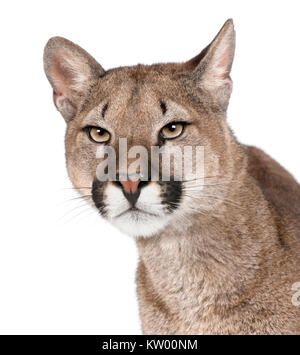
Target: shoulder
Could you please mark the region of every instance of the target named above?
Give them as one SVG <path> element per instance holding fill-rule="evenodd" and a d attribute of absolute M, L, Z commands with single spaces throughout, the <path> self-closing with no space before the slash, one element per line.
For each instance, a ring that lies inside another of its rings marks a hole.
<path fill-rule="evenodd" d="M 296 233 L 295 233 L 300 239 L 300 186 L 293 176 L 277 162 L 260 149 L 250 146 L 243 146 L 248 156 L 248 172 L 256 181 L 260 187 L 266 198 L 274 208 L 279 216 L 287 222 L 292 224 Z"/>

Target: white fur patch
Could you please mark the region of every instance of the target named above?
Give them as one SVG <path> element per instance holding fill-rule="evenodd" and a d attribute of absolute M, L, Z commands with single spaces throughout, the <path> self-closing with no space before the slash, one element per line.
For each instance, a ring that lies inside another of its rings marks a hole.
<path fill-rule="evenodd" d="M 123 194 L 122 190 L 117 186 L 111 185 L 113 184 L 108 185 L 105 191 L 105 203 L 107 207 L 108 215 L 108 220 L 120 230 L 126 234 L 135 237 L 151 237 L 157 233 L 166 226 L 171 218 L 171 216 L 165 213 L 163 205 L 161 204 L 160 191 L 159 187 L 152 183 L 151 183 L 142 189 L 138 200 L 135 206 L 140 210 L 134 211 L 127 211 L 131 206 Z"/>
<path fill-rule="evenodd" d="M 71 55 L 64 57 L 64 60 L 67 64 L 68 69 L 71 70 L 73 75 L 72 80 L 72 85 L 70 85 L 71 88 L 75 90 L 82 91 L 82 89 L 91 75 L 91 72 L 88 64 L 85 63 L 81 58 L 77 58 L 77 56 Z"/>

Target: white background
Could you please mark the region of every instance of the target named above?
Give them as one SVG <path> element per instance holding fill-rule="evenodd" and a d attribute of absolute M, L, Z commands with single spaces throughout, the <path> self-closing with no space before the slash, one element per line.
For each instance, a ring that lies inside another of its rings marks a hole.
<path fill-rule="evenodd" d="M 174 1 L 87 1 L 27 1 L 2 1 L 0 7 L 0 77 L 1 123 L 0 128 L 1 164 L 0 281 L 0 333 L 45 334 L 135 334 L 140 332 L 134 281 L 137 257 L 134 241 L 116 231 L 88 207 L 81 207 L 82 201 L 70 199 L 76 196 L 67 177 L 64 159 L 64 121 L 52 104 L 52 91 L 43 73 L 42 60 L 43 47 L 50 36 L 59 35 L 78 43 L 95 57 L 105 69 L 117 66 L 168 61 L 184 61 L 196 55 L 213 38 L 227 18 L 233 17 L 237 33 L 237 47 L 233 70 L 234 90 L 229 109 L 229 121 L 236 135 L 242 142 L 259 146 L 274 157 L 300 180 L 299 147 L 300 119 L 299 115 L 300 49 L 299 1 Z"/>

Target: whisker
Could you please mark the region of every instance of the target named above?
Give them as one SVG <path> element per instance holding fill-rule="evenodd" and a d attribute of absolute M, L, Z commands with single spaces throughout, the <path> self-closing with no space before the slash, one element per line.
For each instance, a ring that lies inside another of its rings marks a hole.
<path fill-rule="evenodd" d="M 205 186 L 218 186 L 229 185 L 232 181 L 228 182 L 215 183 L 211 184 L 201 183 L 198 185 L 191 184 L 191 185 L 186 184 L 186 187 L 190 187 Z"/>
<path fill-rule="evenodd" d="M 62 216 L 59 218 L 59 222 L 60 221 L 70 214 L 71 213 L 76 210 L 80 208 L 87 207 L 87 205 L 90 209 L 90 206 L 89 206 L 85 203 L 78 206 L 75 206 L 75 207 L 68 211 Z"/>
<path fill-rule="evenodd" d="M 86 201 L 90 198 L 92 198 L 92 195 L 85 195 L 83 196 L 79 196 L 68 199 L 65 201 L 63 201 L 57 205 L 61 206 L 67 203 L 81 199 L 79 200 L 86 200 Z"/>
<path fill-rule="evenodd" d="M 219 196 L 209 195 L 202 195 L 201 193 L 201 198 L 203 197 L 207 198 L 211 198 L 224 203 L 230 204 L 235 207 L 243 209 L 244 207 L 243 205 L 239 204 L 232 200 L 225 198 L 220 198 Z M 198 197 L 193 196 L 185 194 L 183 195 L 186 196 L 195 200 L 199 201 L 201 199 Z"/>
<path fill-rule="evenodd" d="M 214 176 L 204 176 L 200 178 L 198 176 L 198 178 L 183 180 L 180 181 L 184 182 L 190 182 L 200 180 L 210 179 L 217 178 L 222 178 L 222 175 L 218 175 Z"/>
<path fill-rule="evenodd" d="M 207 188 L 207 191 L 209 187 L 213 186 L 215 185 L 197 185 L 195 186 L 184 187 L 183 186 L 182 191 L 189 191 L 194 192 L 192 191 L 198 192 L 204 189 L 205 188 Z M 228 187 L 226 186 L 219 185 L 218 190 L 224 191 L 228 191 Z"/>
<path fill-rule="evenodd" d="M 80 199 L 84 199 L 91 198 L 92 197 L 91 193 L 90 195 L 85 195 L 77 197 L 72 198 L 66 201 L 71 201 Z"/>
<path fill-rule="evenodd" d="M 86 189 L 90 189 L 91 191 L 92 187 L 90 186 L 88 187 L 72 187 L 62 188 L 62 190 L 73 190 Z"/>
<path fill-rule="evenodd" d="M 84 216 L 83 215 L 86 217 L 92 213 L 93 212 L 90 206 L 84 205 L 88 208 L 86 208 L 82 210 L 78 213 L 70 218 L 64 223 L 67 224 L 70 222 L 75 220 L 76 218 L 78 222 L 78 220 L 79 215 L 80 216 Z M 86 215 L 84 215 L 88 212 L 91 212 L 87 215 Z M 85 206 L 80 206 L 83 207 Z"/>

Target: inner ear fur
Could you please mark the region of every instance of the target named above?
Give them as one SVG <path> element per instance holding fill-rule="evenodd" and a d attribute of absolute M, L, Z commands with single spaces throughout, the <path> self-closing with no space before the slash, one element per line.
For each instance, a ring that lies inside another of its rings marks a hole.
<path fill-rule="evenodd" d="M 53 89 L 53 97 L 55 105 L 67 122 L 75 116 L 81 101 L 89 87 L 104 74 L 104 70 L 98 62 L 84 50 L 80 47 L 67 39 L 60 37 L 52 37 L 45 46 L 44 55 L 44 69 L 47 77 Z"/>
<path fill-rule="evenodd" d="M 211 92 L 221 105 L 225 108 L 227 107 L 232 88 L 232 84 L 230 76 L 230 73 L 234 56 L 235 46 L 235 32 L 233 22 L 230 18 L 225 23 L 215 38 L 207 47 L 203 49 L 201 53 L 187 62 L 183 63 L 181 70 L 182 70 L 188 73 L 188 77 L 195 83 L 195 85 Z"/>

